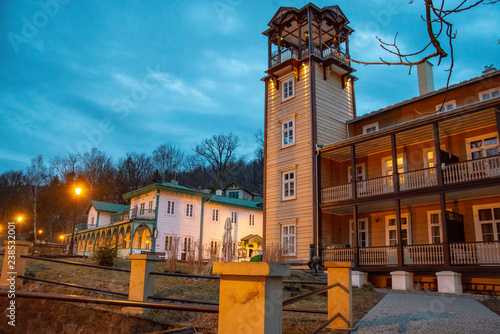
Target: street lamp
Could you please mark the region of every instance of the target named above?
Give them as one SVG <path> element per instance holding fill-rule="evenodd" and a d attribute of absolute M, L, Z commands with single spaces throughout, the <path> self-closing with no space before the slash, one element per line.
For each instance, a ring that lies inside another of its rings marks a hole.
<path fill-rule="evenodd" d="M 20 227 L 21 223 L 21 222 L 23 218 L 20 216 L 18 218 L 19 225 L 18 232 L 18 237 L 20 238 L 18 238 L 20 241 L 21 231 L 20 232 L 21 225 Z"/>
<path fill-rule="evenodd" d="M 77 199 L 75 205 L 74 213 L 74 217 L 72 229 L 72 234 L 71 238 L 69 251 L 69 255 L 73 255 L 74 239 L 74 235 L 76 224 L 76 219 L 78 204 L 79 200 L 79 196 L 81 193 L 82 189 L 80 188 L 75 188 L 76 198 Z"/>

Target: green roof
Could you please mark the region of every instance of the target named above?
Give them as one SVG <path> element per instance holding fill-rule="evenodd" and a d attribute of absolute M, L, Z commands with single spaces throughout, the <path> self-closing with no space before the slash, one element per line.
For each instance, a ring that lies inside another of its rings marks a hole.
<path fill-rule="evenodd" d="M 230 198 L 218 195 L 214 195 L 210 198 L 210 202 L 226 205 L 236 206 L 253 209 L 262 211 L 261 202 L 257 201 L 253 201 L 240 199 Z"/>
<path fill-rule="evenodd" d="M 129 210 L 129 205 L 125 205 L 113 203 L 104 202 L 96 201 L 92 200 L 87 209 L 86 208 L 86 213 L 89 211 L 91 206 L 95 206 L 94 207 L 96 211 L 113 212 L 114 213 L 121 212 Z"/>

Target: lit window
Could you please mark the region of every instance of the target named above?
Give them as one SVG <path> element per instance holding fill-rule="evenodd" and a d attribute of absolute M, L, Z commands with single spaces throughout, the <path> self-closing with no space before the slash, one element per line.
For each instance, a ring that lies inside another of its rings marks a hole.
<path fill-rule="evenodd" d="M 294 119 L 290 119 L 292 120 L 286 120 L 288 121 L 282 123 L 282 147 L 286 147 L 294 144 L 295 140 L 294 136 L 295 128 L 295 123 Z"/>
<path fill-rule="evenodd" d="M 295 256 L 296 252 L 296 228 L 295 224 L 291 225 L 282 225 L 281 230 L 281 234 L 282 236 L 281 241 L 282 252 L 283 256 Z"/>
<path fill-rule="evenodd" d="M 193 204 L 187 204 L 186 209 L 186 216 L 189 217 L 193 217 Z"/>
<path fill-rule="evenodd" d="M 295 171 L 296 170 L 282 173 L 282 199 L 285 200 L 294 199 L 296 198 L 295 185 Z"/>
<path fill-rule="evenodd" d="M 167 214 L 172 215 L 174 215 L 175 206 L 175 202 L 171 201 L 167 201 Z"/>
<path fill-rule="evenodd" d="M 490 89 L 485 91 L 479 92 L 479 95 L 480 101 L 483 101 L 499 97 L 500 95 L 500 88 L 498 87 L 496 88 Z"/>
<path fill-rule="evenodd" d="M 363 134 L 367 134 L 372 133 L 379 130 L 379 126 L 378 122 L 374 122 L 376 123 L 373 123 L 363 126 Z"/>
<path fill-rule="evenodd" d="M 282 87 L 282 101 L 285 101 L 294 97 L 295 96 L 294 83 L 294 77 L 283 82 Z"/>

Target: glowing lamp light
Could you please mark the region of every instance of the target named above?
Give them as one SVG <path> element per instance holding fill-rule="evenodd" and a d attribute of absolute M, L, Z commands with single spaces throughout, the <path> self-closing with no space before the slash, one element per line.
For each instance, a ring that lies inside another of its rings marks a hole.
<path fill-rule="evenodd" d="M 23 218 L 22 217 L 18 217 L 18 221 L 21 222 Z"/>
<path fill-rule="evenodd" d="M 43 230 L 39 230 L 38 233 L 41 234 L 43 233 Z"/>
<path fill-rule="evenodd" d="M 61 234 L 60 239 L 63 240 L 64 238 L 63 234 L 62 236 Z"/>
<path fill-rule="evenodd" d="M 75 188 L 76 195 L 80 195 L 82 190 L 81 188 Z"/>

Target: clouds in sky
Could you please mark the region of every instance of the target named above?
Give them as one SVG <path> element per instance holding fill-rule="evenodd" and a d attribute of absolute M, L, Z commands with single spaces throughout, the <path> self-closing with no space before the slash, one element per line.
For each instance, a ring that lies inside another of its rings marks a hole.
<path fill-rule="evenodd" d="M 35 155 L 43 154 L 47 161 L 55 155 L 74 151 L 81 152 L 94 146 L 118 158 L 132 151 L 150 153 L 160 144 L 171 141 L 189 153 L 191 147 L 213 134 L 232 131 L 240 137 L 239 154 L 251 157 L 257 144 L 253 135 L 264 126 L 264 86 L 260 79 L 264 77 L 267 64 L 267 39 L 261 34 L 279 6 L 303 7 L 306 1 L 259 1 L 237 0 L 180 1 L 34 0 L 32 1 L 0 1 L 0 103 L 2 143 L 0 147 L 0 171 L 24 168 Z M 417 2 L 412 5 L 399 1 L 339 1 L 335 3 L 315 2 L 319 6 L 338 4 L 349 19 L 354 30 L 351 40 L 351 55 L 362 60 L 389 59 L 379 48 L 375 36 L 391 42 L 396 32 L 401 46 L 413 52 L 425 42 L 425 34 L 419 16 L 423 6 Z M 482 6 L 469 15 L 461 15 L 456 21 L 459 37 L 456 42 L 456 66 L 452 82 L 458 82 L 480 74 L 483 67 L 499 59 L 499 6 Z M 359 115 L 418 95 L 417 75 L 408 76 L 408 68 L 357 66 L 356 92 Z M 445 85 L 446 74 L 443 67 L 435 68 L 436 89 Z"/>

